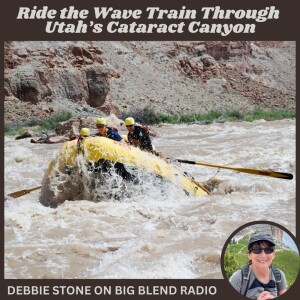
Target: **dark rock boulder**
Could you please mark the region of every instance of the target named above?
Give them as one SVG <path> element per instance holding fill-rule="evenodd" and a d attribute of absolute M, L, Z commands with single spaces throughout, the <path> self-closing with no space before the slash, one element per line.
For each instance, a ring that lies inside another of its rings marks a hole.
<path fill-rule="evenodd" d="M 11 48 L 11 43 L 5 43 L 5 66 L 4 91 L 5 101 L 8 102 L 20 100 L 20 103 L 27 103 L 42 107 L 49 102 L 57 102 L 61 99 L 70 101 L 83 106 L 87 104 L 95 108 L 103 105 L 110 90 L 110 84 L 109 80 L 112 76 L 113 70 L 104 67 L 101 56 L 102 50 L 96 47 L 84 47 L 81 45 L 72 44 L 61 48 L 59 51 L 52 47 L 48 48 L 41 43 L 37 43 L 39 47 L 29 47 Z"/>
<path fill-rule="evenodd" d="M 48 80 L 45 72 L 41 69 L 37 69 L 30 65 L 23 65 L 15 68 L 7 75 L 5 81 L 9 84 L 6 84 L 7 93 L 10 93 L 22 101 L 31 103 L 32 104 L 36 104 L 41 101 L 45 99 L 52 94 L 51 89 L 47 86 Z"/>
<path fill-rule="evenodd" d="M 100 67 L 100 68 L 91 67 L 87 69 L 86 70 L 87 83 L 88 87 L 89 97 L 87 100 L 87 102 L 90 106 L 95 107 L 99 107 L 103 105 L 110 90 L 109 81 L 109 76 L 107 71 Z"/>

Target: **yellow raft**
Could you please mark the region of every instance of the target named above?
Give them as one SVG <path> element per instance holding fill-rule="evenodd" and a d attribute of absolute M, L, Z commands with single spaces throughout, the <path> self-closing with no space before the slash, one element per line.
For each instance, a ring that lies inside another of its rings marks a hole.
<path fill-rule="evenodd" d="M 125 144 L 103 137 L 90 137 L 82 140 L 80 146 L 80 151 L 78 151 L 78 144 L 77 140 L 66 142 L 58 155 L 59 165 L 64 166 L 68 165 L 71 166 L 75 165 L 78 153 L 82 153 L 86 161 L 91 163 L 95 163 L 102 159 L 108 160 L 125 164 L 139 168 L 151 173 L 158 175 L 170 181 L 172 181 L 176 184 L 180 184 L 182 188 L 188 195 L 201 196 L 209 194 L 209 192 L 199 183 L 192 178 L 185 175 L 180 169 L 161 158 L 132 146 Z M 52 172 L 54 162 L 49 165 L 48 174 Z"/>

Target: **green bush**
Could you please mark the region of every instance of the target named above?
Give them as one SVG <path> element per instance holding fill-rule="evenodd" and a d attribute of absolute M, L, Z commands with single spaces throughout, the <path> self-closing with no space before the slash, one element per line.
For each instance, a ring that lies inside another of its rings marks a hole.
<path fill-rule="evenodd" d="M 72 118 L 72 114 L 70 112 L 62 111 L 53 115 L 46 119 L 41 120 L 37 119 L 29 119 L 21 123 L 16 123 L 12 122 L 10 123 L 6 123 L 4 126 L 4 132 L 9 135 L 18 135 L 24 133 L 28 127 L 37 127 L 37 130 L 44 131 L 50 131 L 54 129 L 56 124 L 70 119 Z"/>
<path fill-rule="evenodd" d="M 222 117 L 222 113 L 217 111 L 216 111 L 213 110 L 208 113 L 203 115 L 200 115 L 203 121 L 213 121 L 221 118 Z"/>
<path fill-rule="evenodd" d="M 225 116 L 225 119 L 229 121 L 241 120 L 245 117 L 244 116 L 240 111 L 228 111 L 227 113 L 226 111 L 224 118 Z"/>
<path fill-rule="evenodd" d="M 225 121 L 247 121 L 251 122 L 255 120 L 264 119 L 268 121 L 275 120 L 287 119 L 296 118 L 296 113 L 295 109 L 275 110 L 267 111 L 260 108 L 254 108 L 253 112 L 247 113 L 243 113 L 237 110 L 229 111 L 222 113 L 218 111 L 211 111 L 205 114 L 181 115 L 183 116 L 174 115 L 170 115 L 160 114 L 152 120 L 156 120 L 156 123 L 164 123 L 177 124 L 182 123 L 205 122 L 212 122 L 221 119 Z"/>
<path fill-rule="evenodd" d="M 277 120 L 288 118 L 289 119 L 296 118 L 296 111 L 295 109 L 291 109 L 275 110 L 266 111 L 258 107 L 256 108 L 255 108 L 253 112 L 245 114 L 243 118 L 245 121 L 249 121 L 249 122 L 260 119 L 264 119 L 268 121 Z"/>
<path fill-rule="evenodd" d="M 124 119 L 128 117 L 132 117 L 138 122 L 144 124 L 155 124 L 160 122 L 158 117 L 154 110 L 151 106 L 147 106 L 141 109 L 136 109 L 130 112 L 131 113 L 126 113 L 121 115 L 121 118 Z"/>
<path fill-rule="evenodd" d="M 224 257 L 224 266 L 226 266 L 225 271 L 228 278 L 237 270 L 241 268 L 240 264 L 237 260 L 235 256 L 230 250 L 231 249 L 227 248 Z"/>

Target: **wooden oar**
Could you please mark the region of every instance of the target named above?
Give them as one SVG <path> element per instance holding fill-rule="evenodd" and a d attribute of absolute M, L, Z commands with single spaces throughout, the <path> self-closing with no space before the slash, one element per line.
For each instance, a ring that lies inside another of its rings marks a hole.
<path fill-rule="evenodd" d="M 16 198 L 20 197 L 29 193 L 35 190 L 41 189 L 42 186 L 37 186 L 39 187 L 35 187 L 30 189 L 26 189 L 15 192 L 8 194 L 9 197 Z"/>
<path fill-rule="evenodd" d="M 192 164 L 218 168 L 223 169 L 233 170 L 236 171 L 250 174 L 266 176 L 283 179 L 287 179 L 289 180 L 293 179 L 293 175 L 288 173 L 278 172 L 273 171 L 269 170 L 263 170 L 244 168 L 233 167 L 227 166 L 223 166 L 217 165 L 201 162 L 193 161 L 178 159 L 172 159 L 181 163 Z"/>

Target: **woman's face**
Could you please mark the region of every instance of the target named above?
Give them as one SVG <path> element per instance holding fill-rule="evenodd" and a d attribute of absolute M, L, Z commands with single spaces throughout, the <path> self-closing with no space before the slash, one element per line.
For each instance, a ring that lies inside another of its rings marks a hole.
<path fill-rule="evenodd" d="M 253 244 L 251 250 L 248 254 L 248 258 L 252 261 L 252 265 L 256 267 L 262 268 L 269 267 L 272 263 L 272 262 L 275 257 L 275 252 L 274 248 L 270 246 L 267 242 L 261 241 L 263 242 L 258 242 Z"/>

